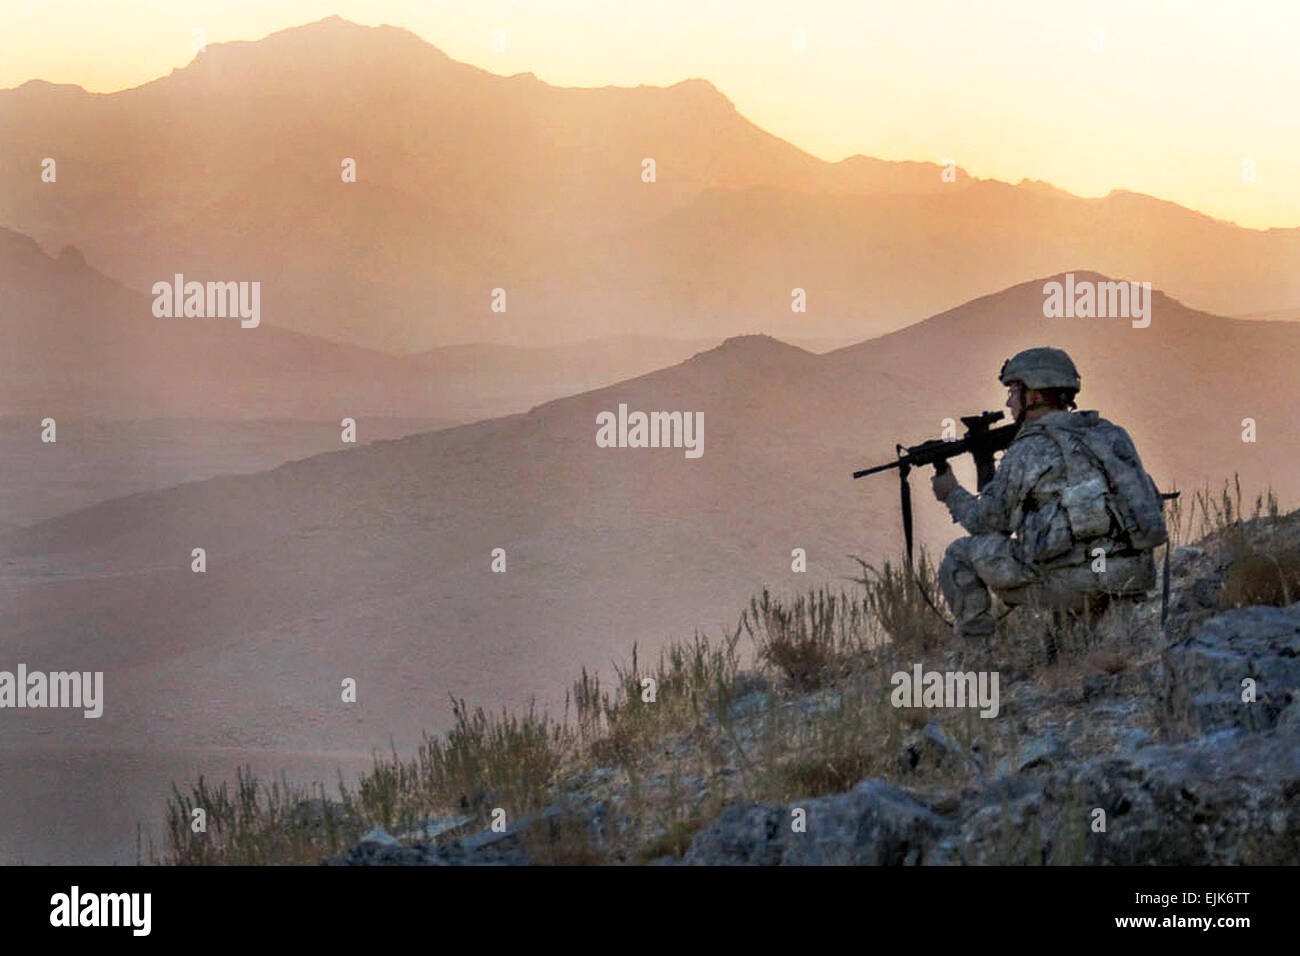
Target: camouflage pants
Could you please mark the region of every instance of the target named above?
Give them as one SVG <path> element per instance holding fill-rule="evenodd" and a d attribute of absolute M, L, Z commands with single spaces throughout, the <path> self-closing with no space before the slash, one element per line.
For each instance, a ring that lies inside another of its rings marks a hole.
<path fill-rule="evenodd" d="M 1094 572 L 1089 563 L 1045 570 L 1020 560 L 1013 538 L 999 534 L 984 534 L 958 538 L 948 547 L 939 569 L 940 587 L 954 615 L 958 635 L 969 636 L 990 635 L 994 632 L 990 588 L 1009 606 L 1030 605 L 1063 610 L 1080 610 L 1091 595 L 1143 593 L 1155 584 L 1155 568 L 1151 554 L 1108 557 L 1105 572 Z"/>
<path fill-rule="evenodd" d="M 1015 557 L 1012 539 L 1005 535 L 985 534 L 959 538 L 949 545 L 939 568 L 939 583 L 945 598 L 954 615 L 957 634 L 963 636 L 987 636 L 993 634 L 995 627 L 991 612 L 991 597 L 989 589 L 1014 590 L 1032 585 L 1037 579 L 1032 568 Z"/>

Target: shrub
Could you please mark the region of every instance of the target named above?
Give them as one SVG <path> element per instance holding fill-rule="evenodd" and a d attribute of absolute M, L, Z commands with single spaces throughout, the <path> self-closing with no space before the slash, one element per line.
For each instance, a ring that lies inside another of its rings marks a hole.
<path fill-rule="evenodd" d="M 864 608 L 881 638 L 888 638 L 901 653 L 917 656 L 949 643 L 952 633 L 948 612 L 939 587 L 937 567 L 922 548 L 911 575 L 905 564 L 895 565 L 887 560 L 879 569 L 856 556 L 851 556 L 859 564 L 862 575 L 854 580 L 865 588 Z"/>
<path fill-rule="evenodd" d="M 1300 599 L 1300 552 L 1287 549 L 1272 550 L 1248 548 L 1234 558 L 1225 580 L 1222 595 L 1224 603 L 1232 607 L 1255 605 L 1287 606 Z"/>
<path fill-rule="evenodd" d="M 842 672 L 849 659 L 864 648 L 864 640 L 867 633 L 868 610 L 864 600 L 851 597 L 842 591 L 837 595 L 824 588 L 797 597 L 789 606 L 772 597 L 767 589 L 753 599 L 741 618 L 741 626 L 757 645 L 759 663 L 779 670 L 794 691 L 814 690 L 836 672 Z"/>

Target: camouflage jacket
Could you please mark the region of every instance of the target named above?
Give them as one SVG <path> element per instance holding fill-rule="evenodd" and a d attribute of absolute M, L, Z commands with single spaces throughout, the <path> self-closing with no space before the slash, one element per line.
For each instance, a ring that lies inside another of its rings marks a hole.
<path fill-rule="evenodd" d="M 1080 540 L 1075 537 L 1060 495 L 1068 486 L 1066 461 L 1058 445 L 1040 429 L 1031 429 L 1029 433 L 1018 435 L 1003 455 L 994 476 L 979 495 L 973 495 L 959 485 L 945 501 L 950 514 L 970 534 L 1001 534 L 1014 536 L 1016 556 L 1026 563 L 1051 568 L 1088 564 L 1094 548 L 1101 546 L 1109 556 L 1129 552 L 1128 542 L 1105 535 Z M 1061 417 L 1071 416 L 1069 411 L 1052 411 L 1035 420 L 1035 424 L 1049 427 Z"/>

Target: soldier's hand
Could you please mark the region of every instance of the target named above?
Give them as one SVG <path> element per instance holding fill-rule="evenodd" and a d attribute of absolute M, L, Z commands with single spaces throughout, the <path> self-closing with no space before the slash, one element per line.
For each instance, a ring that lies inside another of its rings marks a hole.
<path fill-rule="evenodd" d="M 958 484 L 951 468 L 946 467 L 941 470 L 936 469 L 936 473 L 932 478 L 932 489 L 937 500 L 944 503 Z"/>

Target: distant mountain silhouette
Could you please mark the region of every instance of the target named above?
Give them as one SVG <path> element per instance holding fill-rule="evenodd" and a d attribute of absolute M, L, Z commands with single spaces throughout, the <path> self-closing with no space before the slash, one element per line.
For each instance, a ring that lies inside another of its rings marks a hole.
<path fill-rule="evenodd" d="M 181 70 L 136 88 L 106 95 L 35 81 L 0 94 L 0 221 L 54 249 L 71 242 L 100 270 L 142 292 L 176 272 L 206 279 L 262 281 L 264 314 L 271 324 L 375 349 L 410 353 L 470 341 L 539 346 L 623 334 L 717 339 L 757 328 L 783 336 L 863 337 L 889 331 L 981 294 L 1082 263 L 1114 275 L 1151 282 L 1196 306 L 1229 315 L 1294 309 L 1300 300 L 1300 230 L 1247 230 L 1147 197 L 1118 192 L 1099 200 L 1079 199 L 1043 183 L 975 181 L 958 169 L 949 183 L 936 164 L 886 162 L 861 156 L 826 163 L 753 125 L 706 79 L 690 79 L 669 87 L 575 89 L 550 86 L 528 73 L 504 77 L 455 61 L 406 30 L 359 26 L 334 17 L 249 42 L 214 44 Z M 57 183 L 39 179 L 44 157 L 57 159 Z M 807 291 L 807 313 L 790 311 L 794 288 Z M 339 178 L 345 157 L 357 161 L 357 183 Z M 507 293 L 507 312 L 490 311 L 493 288 Z M 644 158 L 656 160 L 657 182 L 641 182 Z"/>
<path fill-rule="evenodd" d="M 598 339 L 546 349 L 481 344 L 442 348 L 405 358 L 285 330 L 267 322 L 254 329 L 242 329 L 237 318 L 156 318 L 150 297 L 126 288 L 87 266 L 79 249 L 69 245 L 53 260 L 31 238 L 0 228 L 0 327 L 6 339 L 0 354 L 0 404 L 5 414 L 43 417 L 259 419 L 290 418 L 339 421 L 342 417 L 390 416 L 459 422 L 523 411 L 543 401 L 634 376 L 676 362 L 716 342 L 702 339 L 676 340 L 647 336 Z"/>

